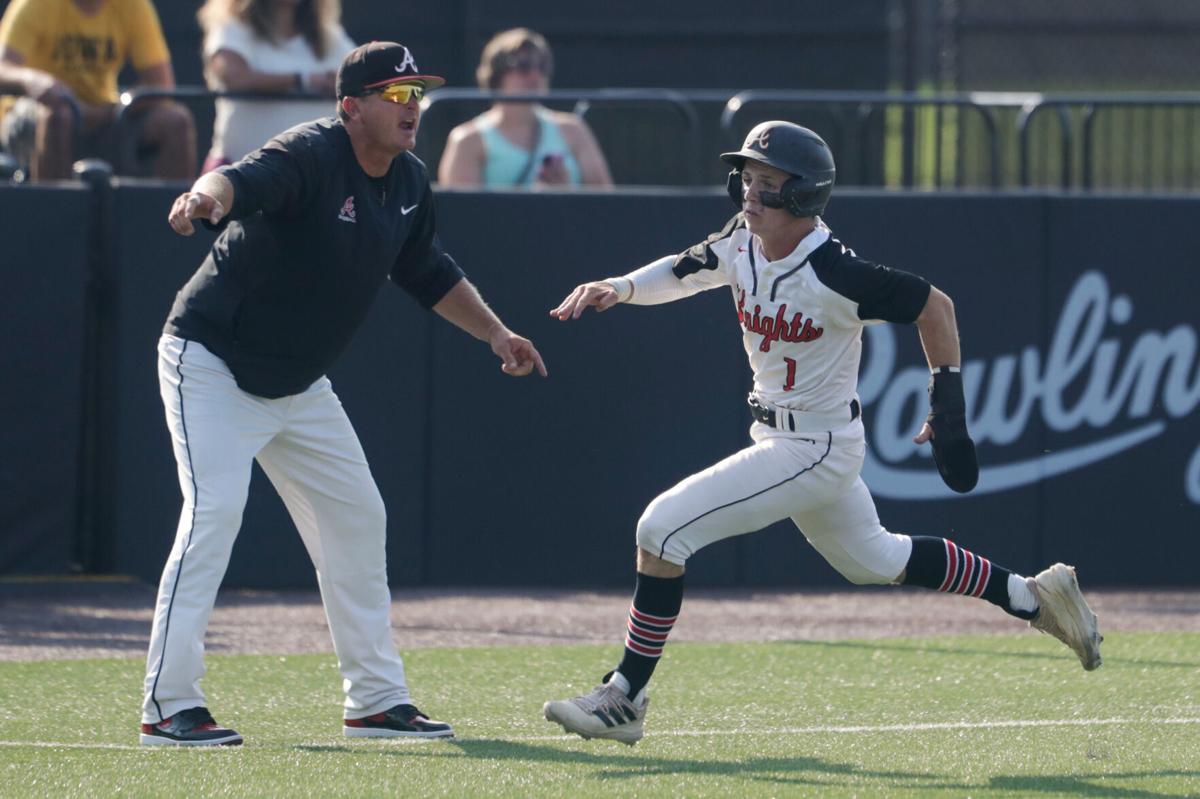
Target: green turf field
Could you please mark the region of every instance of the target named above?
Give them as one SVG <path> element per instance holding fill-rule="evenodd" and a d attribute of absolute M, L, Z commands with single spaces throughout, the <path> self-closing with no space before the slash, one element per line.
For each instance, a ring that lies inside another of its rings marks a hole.
<path fill-rule="evenodd" d="M 542 701 L 585 691 L 610 666 L 617 647 L 525 647 L 413 651 L 405 658 L 417 703 L 431 715 L 456 724 L 457 741 L 347 740 L 340 736 L 340 682 L 332 656 L 211 656 L 205 685 L 216 717 L 246 735 L 244 747 L 203 750 L 136 746 L 142 662 L 133 659 L 0 664 L 0 794 L 7 796 L 503 796 L 1138 797 L 1200 797 L 1200 634 L 1110 634 L 1105 644 L 1103 669 L 1088 675 L 1058 642 L 1036 635 L 714 645 L 672 643 L 660 667 L 647 720 L 647 737 L 636 746 L 566 737 L 540 716 Z"/>

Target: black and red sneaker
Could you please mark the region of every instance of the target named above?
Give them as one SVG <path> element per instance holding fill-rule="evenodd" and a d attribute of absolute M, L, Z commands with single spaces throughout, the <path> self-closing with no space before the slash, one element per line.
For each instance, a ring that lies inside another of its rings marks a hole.
<path fill-rule="evenodd" d="M 453 737 L 454 733 L 450 724 L 431 720 L 412 704 L 399 704 L 381 713 L 357 719 L 345 719 L 343 731 L 345 737 L 405 737 L 432 738 Z"/>
<path fill-rule="evenodd" d="M 235 731 L 218 725 L 206 707 L 196 707 L 181 711 L 158 723 L 141 725 L 140 743 L 144 745 L 210 746 L 237 746 L 243 743 L 243 737 Z"/>

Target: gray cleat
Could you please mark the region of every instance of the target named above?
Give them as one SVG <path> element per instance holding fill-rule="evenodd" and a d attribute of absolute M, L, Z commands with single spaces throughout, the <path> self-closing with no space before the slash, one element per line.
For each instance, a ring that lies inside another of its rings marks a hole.
<path fill-rule="evenodd" d="M 644 689 L 631 701 L 622 690 L 608 682 L 598 687 L 588 694 L 570 699 L 545 702 L 543 709 L 546 720 L 562 725 L 567 732 L 577 734 L 585 739 L 598 738 L 613 739 L 632 746 L 644 736 L 644 720 L 649 700 Z"/>
<path fill-rule="evenodd" d="M 1074 568 L 1057 562 L 1033 578 L 1026 578 L 1027 583 L 1039 602 L 1038 615 L 1029 622 L 1031 626 L 1060 640 L 1075 652 L 1086 671 L 1098 669 L 1101 665 L 1100 644 L 1104 640 L 1099 632 L 1097 616 L 1091 611 L 1080 590 Z"/>

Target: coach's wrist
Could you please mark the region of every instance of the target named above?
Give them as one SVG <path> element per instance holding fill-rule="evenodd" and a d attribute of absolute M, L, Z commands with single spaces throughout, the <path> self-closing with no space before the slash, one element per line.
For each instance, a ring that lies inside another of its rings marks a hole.
<path fill-rule="evenodd" d="M 481 339 L 493 345 L 498 341 L 512 335 L 503 322 L 497 320 L 488 327 Z"/>
<path fill-rule="evenodd" d="M 204 174 L 196 180 L 191 188 L 191 192 L 205 195 L 210 197 L 227 209 L 231 208 L 234 192 L 233 184 L 228 178 L 216 171 L 212 171 Z"/>

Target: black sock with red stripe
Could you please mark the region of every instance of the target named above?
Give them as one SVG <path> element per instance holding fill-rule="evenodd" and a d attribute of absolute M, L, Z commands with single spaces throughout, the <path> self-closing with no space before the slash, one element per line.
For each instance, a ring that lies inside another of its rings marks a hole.
<path fill-rule="evenodd" d="M 1013 616 L 1027 620 L 1036 615 L 1036 611 L 1019 610 L 1012 607 L 1008 585 L 1011 572 L 971 552 L 944 538 L 927 536 L 911 536 L 912 550 L 905 572 L 904 584 L 921 586 L 948 593 L 954 593 L 982 598 L 998 606 Z"/>
<path fill-rule="evenodd" d="M 668 636 L 676 620 L 682 604 L 683 588 L 683 576 L 672 578 L 654 577 L 638 572 L 634 596 L 629 614 L 624 656 L 617 670 L 629 683 L 628 697 L 634 698 L 649 681 L 661 655 Z"/>

